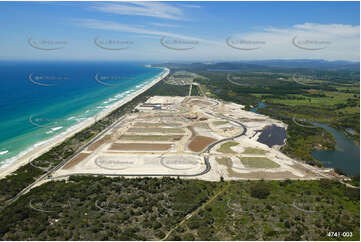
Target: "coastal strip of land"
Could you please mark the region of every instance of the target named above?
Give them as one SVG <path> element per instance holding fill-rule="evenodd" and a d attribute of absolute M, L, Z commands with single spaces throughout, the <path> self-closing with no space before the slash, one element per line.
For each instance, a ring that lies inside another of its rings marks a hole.
<path fill-rule="evenodd" d="M 52 149 L 54 147 L 60 144 L 77 133 L 92 125 L 97 121 L 93 118 L 88 118 L 82 122 L 71 127 L 66 131 L 56 136 L 51 138 L 47 141 L 20 157 L 15 161 L 9 165 L 3 168 L 0 168 L 0 179 L 2 179 L 8 175 L 15 171 L 22 166 L 26 165 L 28 163 L 32 160 L 38 157 Z M 125 98 L 115 103 L 108 108 L 101 111 L 97 116 L 97 120 L 101 119 L 105 117 L 111 113 L 125 104 L 131 101 L 138 96 L 149 89 L 156 84 L 162 80 L 168 75 L 170 71 L 168 68 L 164 68 L 164 71 L 156 78 L 150 83 L 146 85 L 141 89 L 131 94 Z"/>

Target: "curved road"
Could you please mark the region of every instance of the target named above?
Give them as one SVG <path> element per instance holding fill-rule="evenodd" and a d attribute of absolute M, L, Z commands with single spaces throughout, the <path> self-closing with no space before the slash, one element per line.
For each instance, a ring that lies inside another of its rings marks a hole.
<path fill-rule="evenodd" d="M 207 155 L 214 146 L 225 141 L 232 140 L 239 137 L 244 135 L 247 131 L 247 129 L 245 125 L 238 121 L 227 117 L 220 117 L 223 119 L 234 122 L 240 125 L 243 129 L 242 133 L 238 134 L 238 135 L 220 140 L 217 141 L 211 144 L 202 152 L 200 154 L 204 153 L 207 154 L 203 157 L 206 165 L 206 166 L 205 170 L 195 174 L 169 174 L 171 173 L 163 174 L 119 174 L 113 173 L 115 174 L 97 173 L 75 173 L 53 177 L 52 179 L 64 178 L 65 177 L 80 175 L 85 175 L 83 176 L 91 175 L 98 176 L 96 175 L 102 176 L 129 177 L 156 177 L 154 176 L 164 177 L 168 176 L 169 177 L 173 176 L 178 177 L 194 177 L 203 175 L 209 172 L 211 168 L 211 166 L 209 162 L 209 158 Z M 216 117 L 216 116 L 210 113 L 206 113 L 211 115 Z"/>

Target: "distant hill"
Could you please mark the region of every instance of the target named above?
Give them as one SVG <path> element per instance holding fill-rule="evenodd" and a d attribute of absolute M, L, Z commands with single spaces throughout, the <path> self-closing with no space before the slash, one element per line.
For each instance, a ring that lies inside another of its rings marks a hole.
<path fill-rule="evenodd" d="M 281 71 L 285 69 L 291 69 L 295 70 L 302 69 L 325 70 L 329 71 L 348 70 L 358 72 L 360 71 L 360 62 L 338 61 L 314 60 L 303 59 L 285 60 L 279 60 L 263 60 L 245 61 L 229 62 L 207 63 L 165 63 L 161 65 L 176 69 L 180 68 L 185 69 L 222 70 L 233 71 L 231 70 L 238 71 L 246 70 L 249 71 Z"/>
<path fill-rule="evenodd" d="M 360 62 L 338 61 L 315 60 L 304 59 L 284 60 L 279 60 L 275 59 L 277 60 L 270 60 L 252 61 L 248 61 L 242 62 L 240 63 L 245 63 L 262 65 L 274 67 L 289 68 L 307 68 L 329 70 L 337 70 L 344 69 L 359 70 L 360 66 Z"/>

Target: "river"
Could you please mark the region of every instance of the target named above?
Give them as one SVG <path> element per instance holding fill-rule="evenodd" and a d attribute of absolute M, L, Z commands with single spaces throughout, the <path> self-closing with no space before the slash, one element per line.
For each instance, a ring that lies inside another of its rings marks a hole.
<path fill-rule="evenodd" d="M 310 122 L 315 126 L 324 128 L 326 130 L 331 134 L 332 134 L 336 141 L 336 149 L 332 151 L 320 150 L 315 150 L 311 152 L 312 156 L 316 159 L 320 161 L 325 167 L 335 168 L 339 168 L 346 172 L 349 175 L 355 175 L 360 173 L 360 148 L 355 144 L 353 140 L 347 137 L 341 132 L 331 127 L 326 124 L 322 124 L 313 122 Z"/>

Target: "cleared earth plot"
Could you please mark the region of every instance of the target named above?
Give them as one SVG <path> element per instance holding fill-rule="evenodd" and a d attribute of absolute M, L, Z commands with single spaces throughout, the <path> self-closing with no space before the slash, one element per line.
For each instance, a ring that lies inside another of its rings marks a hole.
<path fill-rule="evenodd" d="M 216 141 L 217 140 L 209 137 L 201 136 L 195 136 L 189 144 L 188 146 L 190 150 L 195 152 L 199 152 L 203 150 L 212 143 Z"/>
<path fill-rule="evenodd" d="M 171 126 L 178 127 L 182 125 L 181 123 L 177 123 L 173 122 L 174 123 L 166 122 L 168 123 L 163 123 L 157 122 L 159 123 L 142 122 L 136 122 L 135 121 L 134 126 L 149 127 L 158 127 Z"/>
<path fill-rule="evenodd" d="M 214 121 L 213 124 L 217 126 L 219 125 L 223 125 L 228 124 L 228 121 Z"/>
<path fill-rule="evenodd" d="M 184 130 L 180 128 L 159 128 L 153 127 L 155 128 L 131 128 L 126 132 L 145 133 L 184 133 Z"/>
<path fill-rule="evenodd" d="M 120 137 L 119 136 L 119 140 L 125 140 L 142 141 L 175 141 L 181 139 L 182 136 L 180 135 L 124 135 Z"/>
<path fill-rule="evenodd" d="M 69 169 L 76 165 L 90 155 L 89 153 L 81 153 L 75 157 L 66 164 L 63 168 L 64 169 Z"/>
<path fill-rule="evenodd" d="M 166 144 L 146 143 L 113 143 L 109 149 L 109 150 L 113 150 L 132 151 L 142 151 L 147 150 L 145 151 L 158 150 L 167 150 L 171 148 L 171 144 Z"/>
<path fill-rule="evenodd" d="M 93 151 L 97 149 L 98 147 L 107 142 L 110 138 L 110 137 L 111 136 L 107 135 L 90 145 L 88 148 L 89 151 Z"/>

